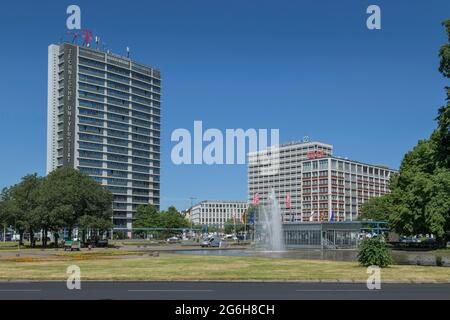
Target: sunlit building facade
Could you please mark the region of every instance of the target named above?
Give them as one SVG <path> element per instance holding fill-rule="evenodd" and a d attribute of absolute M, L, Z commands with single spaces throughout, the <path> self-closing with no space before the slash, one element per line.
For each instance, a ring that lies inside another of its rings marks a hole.
<path fill-rule="evenodd" d="M 48 116 L 47 149 L 47 173 L 61 166 L 70 166 L 87 174 L 111 191 L 114 196 L 112 219 L 116 227 L 131 228 L 134 213 L 140 204 L 153 204 L 158 207 L 160 202 L 160 141 L 161 79 L 159 70 L 137 63 L 127 58 L 69 43 L 63 43 L 58 45 L 53 44 L 48 47 Z"/>
<path fill-rule="evenodd" d="M 346 221 L 355 221 L 359 216 L 362 204 L 370 198 L 380 196 L 389 192 L 389 179 L 395 171 L 385 166 L 379 165 L 372 165 L 333 156 L 333 146 L 325 143 L 304 141 L 306 142 L 296 142 L 280 145 L 277 151 L 277 161 L 263 161 L 268 152 L 264 150 L 248 154 L 248 202 L 252 202 L 257 193 L 261 205 L 267 204 L 269 191 L 273 188 L 280 206 L 283 222 Z M 276 170 L 267 171 L 263 168 L 272 165 L 276 163 Z"/>
<path fill-rule="evenodd" d="M 246 201 L 231 201 L 223 200 L 219 201 L 213 200 L 204 200 L 190 208 L 188 211 L 189 220 L 195 225 L 223 227 L 227 221 L 235 221 L 236 223 L 240 223 L 242 215 L 247 209 L 248 205 Z"/>

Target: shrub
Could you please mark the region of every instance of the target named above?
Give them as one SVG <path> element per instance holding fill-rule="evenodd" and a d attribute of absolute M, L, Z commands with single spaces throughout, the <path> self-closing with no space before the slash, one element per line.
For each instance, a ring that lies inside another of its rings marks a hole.
<path fill-rule="evenodd" d="M 358 255 L 358 260 L 360 264 L 367 267 L 373 265 L 381 267 L 386 267 L 392 264 L 392 260 L 390 251 L 384 242 L 377 239 L 366 239 L 362 241 Z"/>

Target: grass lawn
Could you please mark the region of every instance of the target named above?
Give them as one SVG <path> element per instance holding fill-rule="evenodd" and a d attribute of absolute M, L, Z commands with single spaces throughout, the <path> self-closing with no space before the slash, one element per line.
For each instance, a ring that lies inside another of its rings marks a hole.
<path fill-rule="evenodd" d="M 62 255 L 60 260 L 38 260 L 0 259 L 0 280 L 67 280 L 66 269 L 69 265 L 76 264 L 81 268 L 82 279 L 89 280 L 344 280 L 366 281 L 368 275 L 366 269 L 353 262 L 339 262 L 312 260 L 286 259 L 277 259 L 257 257 L 236 257 L 166 254 L 162 253 L 159 257 L 137 256 L 130 257 L 113 255 L 69 253 Z M 438 267 L 410 266 L 393 266 L 382 270 L 382 279 L 393 281 L 450 282 L 450 268 Z"/>

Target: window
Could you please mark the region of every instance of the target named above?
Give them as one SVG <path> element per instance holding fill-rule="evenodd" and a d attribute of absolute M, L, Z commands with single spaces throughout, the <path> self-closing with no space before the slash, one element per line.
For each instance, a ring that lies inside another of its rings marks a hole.
<path fill-rule="evenodd" d="M 98 167 L 102 167 L 102 161 L 86 159 L 79 159 L 79 164 L 82 166 L 89 166 Z"/>
<path fill-rule="evenodd" d="M 103 153 L 99 152 L 89 151 L 81 150 L 79 151 L 79 155 L 80 157 L 89 158 L 102 159 L 103 157 Z"/>
<path fill-rule="evenodd" d="M 128 153 L 128 148 L 119 147 L 113 146 L 108 146 L 107 149 L 108 152 L 115 153 L 123 154 L 127 155 Z"/>
<path fill-rule="evenodd" d="M 83 149 L 99 150 L 102 151 L 103 149 L 103 145 L 99 144 L 92 143 L 88 142 L 85 142 L 79 141 L 79 147 Z"/>
<path fill-rule="evenodd" d="M 79 99 L 79 105 L 91 108 L 100 110 L 104 110 L 104 105 L 101 103 L 89 101 L 81 99 Z"/>
<path fill-rule="evenodd" d="M 115 138 L 108 138 L 107 141 L 108 144 L 111 144 L 124 146 L 128 146 L 128 142 L 129 141 Z"/>
<path fill-rule="evenodd" d="M 115 106 L 108 105 L 107 108 L 108 111 L 111 112 L 118 113 L 126 115 L 130 114 L 129 113 L 128 109 L 123 108 L 119 107 L 115 107 Z"/>
<path fill-rule="evenodd" d="M 99 119 L 94 118 L 90 118 L 81 116 L 79 116 L 79 122 L 82 123 L 94 125 L 102 127 L 104 123 L 104 121 Z"/>
<path fill-rule="evenodd" d="M 79 113 L 83 115 L 98 117 L 102 118 L 103 117 L 104 113 L 99 111 L 87 109 L 81 108 L 79 108 Z"/>
<path fill-rule="evenodd" d="M 108 122 L 107 126 L 109 127 L 107 128 L 112 128 L 121 130 L 126 131 L 128 131 L 129 127 L 129 125 L 120 123 L 112 122 Z"/>
<path fill-rule="evenodd" d="M 96 175 L 101 176 L 102 174 L 102 170 L 100 169 L 94 168 L 78 167 L 79 171 L 85 173 L 89 175 Z"/>
<path fill-rule="evenodd" d="M 79 133 L 79 136 L 80 140 L 86 140 L 90 141 L 103 142 L 103 137 L 94 135 L 87 134 L 83 133 Z"/>
<path fill-rule="evenodd" d="M 328 159 L 324 159 L 326 160 L 320 160 L 319 163 L 319 169 L 324 170 L 324 169 L 328 169 Z"/>
<path fill-rule="evenodd" d="M 101 85 L 103 86 L 104 84 L 104 80 L 99 78 L 82 74 L 79 74 L 79 79 L 82 81 L 89 82 Z"/>

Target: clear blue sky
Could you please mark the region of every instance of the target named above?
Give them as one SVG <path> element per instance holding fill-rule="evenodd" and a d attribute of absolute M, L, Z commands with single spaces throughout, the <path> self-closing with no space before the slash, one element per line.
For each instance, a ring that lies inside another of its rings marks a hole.
<path fill-rule="evenodd" d="M 403 156 L 420 139 L 428 137 L 435 126 L 434 120 L 438 107 L 445 103 L 444 80 L 438 72 L 437 50 L 446 39 L 441 22 L 450 16 L 450 0 L 412 1 L 366 1 L 362 0 L 332 1 L 198 0 L 120 1 L 2 1 L 0 12 L 1 39 L 0 80 L 1 93 L 0 112 L 0 187 L 11 185 L 28 173 L 45 174 L 46 147 L 47 47 L 65 35 L 66 8 L 70 4 L 78 4 L 82 11 L 82 27 L 92 29 L 114 52 L 124 54 L 126 45 L 131 47 L 133 59 L 160 68 L 163 76 L 161 201 L 163 209 L 172 203 L 180 208 L 188 207 L 191 195 L 200 199 L 246 199 L 246 169 L 245 165 L 221 166 L 176 166 L 171 163 L 170 152 L 174 144 L 170 140 L 170 133 L 177 128 L 192 128 L 194 120 L 202 120 L 206 128 L 280 128 L 280 142 L 298 140 L 307 135 L 313 139 L 333 144 L 335 154 L 359 161 L 388 165 L 397 169 Z M 366 9 L 369 4 L 378 4 L 382 11 L 382 31 L 369 31 L 366 27 Z"/>

